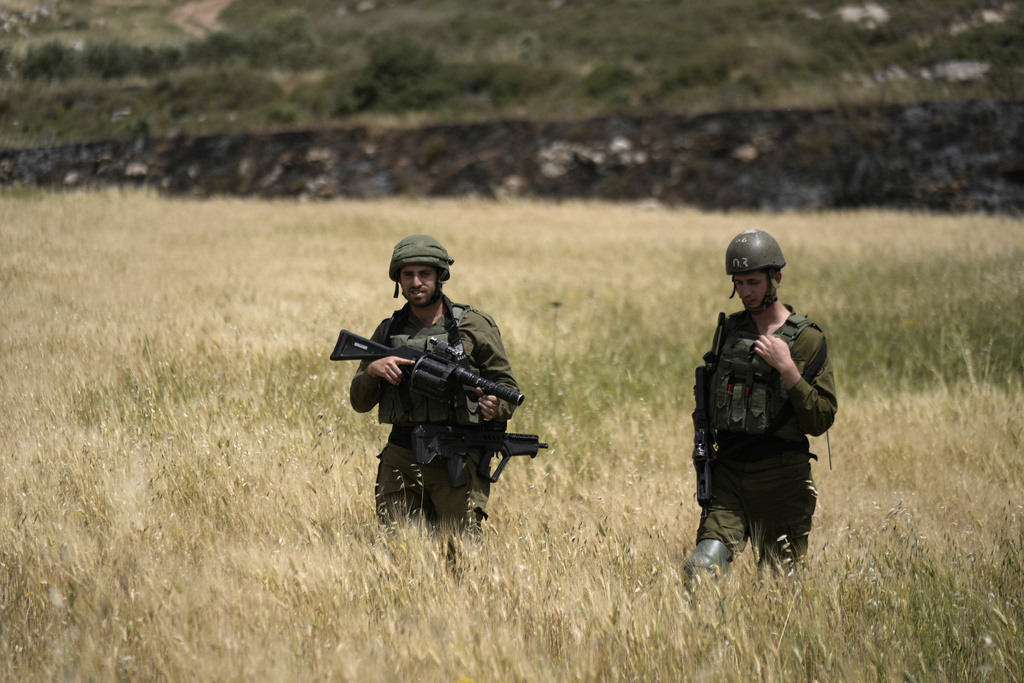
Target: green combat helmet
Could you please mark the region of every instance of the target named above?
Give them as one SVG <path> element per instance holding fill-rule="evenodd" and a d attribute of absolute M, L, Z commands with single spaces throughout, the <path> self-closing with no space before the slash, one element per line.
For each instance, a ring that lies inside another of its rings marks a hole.
<path fill-rule="evenodd" d="M 756 314 L 763 312 L 777 300 L 777 285 L 774 276 L 787 264 L 777 241 L 767 232 L 757 229 L 751 229 L 742 232 L 732 239 L 726 253 L 726 273 L 733 277 L 733 291 L 729 299 L 736 295 L 735 275 L 762 270 L 768 274 L 769 284 L 762 304 L 749 312 Z"/>
<path fill-rule="evenodd" d="M 767 232 L 757 229 L 751 229 L 740 233 L 731 241 L 726 254 L 726 273 L 732 275 L 759 270 L 770 270 L 772 273 L 782 269 L 786 264 L 781 248 L 775 239 Z"/>
<path fill-rule="evenodd" d="M 450 279 L 450 266 L 454 263 L 454 259 L 450 258 L 446 249 L 434 238 L 428 235 L 418 234 L 405 237 L 395 246 L 389 268 L 389 278 L 396 283 L 395 298 L 399 295 L 399 273 L 404 266 L 414 264 L 424 264 L 436 267 L 438 274 L 438 296 L 440 292 L 440 284 Z"/>

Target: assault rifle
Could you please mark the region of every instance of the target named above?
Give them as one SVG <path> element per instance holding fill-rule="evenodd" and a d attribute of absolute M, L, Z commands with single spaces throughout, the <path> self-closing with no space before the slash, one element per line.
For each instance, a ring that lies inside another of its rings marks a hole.
<path fill-rule="evenodd" d="M 708 421 L 708 408 L 711 380 L 720 352 L 721 339 L 725 322 L 725 314 L 719 313 L 718 323 L 711 350 L 703 356 L 704 363 L 696 368 L 694 392 L 695 398 L 695 409 L 692 416 L 694 428 L 694 440 L 692 458 L 696 473 L 697 485 L 696 498 L 702 509 L 702 519 L 706 519 L 715 497 L 712 493 L 712 464 L 716 456 L 716 451 Z"/>
<path fill-rule="evenodd" d="M 697 488 L 697 501 L 702 509 L 702 519 L 707 518 L 714 498 L 711 492 L 712 480 L 712 463 L 716 455 L 714 445 L 710 440 L 707 410 L 707 398 L 708 392 L 707 365 L 700 365 L 695 370 L 696 379 L 694 389 L 696 407 L 693 414 L 694 438 L 692 457 L 696 472 Z"/>
<path fill-rule="evenodd" d="M 451 486 L 458 488 L 466 484 L 464 465 L 470 449 L 479 448 L 484 451 L 476 471 L 480 476 L 491 482 L 496 482 L 512 456 L 527 455 L 535 459 L 539 448 L 549 448 L 547 443 L 539 443 L 537 435 L 508 433 L 504 422 L 494 422 L 475 427 L 466 427 L 443 425 L 421 425 L 413 428 L 413 450 L 417 464 L 428 464 L 439 458 L 446 458 Z M 492 474 L 490 467 L 491 460 L 496 453 L 501 453 L 502 459 Z"/>
<path fill-rule="evenodd" d="M 448 344 L 431 337 L 429 341 L 432 347 L 431 351 L 421 351 L 408 346 L 392 348 L 354 334 L 343 329 L 330 357 L 332 361 L 349 360 L 374 360 L 390 356 L 395 356 L 414 361 L 412 365 L 403 365 L 402 370 L 412 390 L 434 399 L 442 401 L 447 400 L 460 386 L 473 401 L 477 396 L 475 389 L 479 386 L 485 395 L 492 395 L 518 406 L 522 404 L 525 397 L 519 392 L 476 375 L 464 366 L 465 356 L 457 352 Z"/>

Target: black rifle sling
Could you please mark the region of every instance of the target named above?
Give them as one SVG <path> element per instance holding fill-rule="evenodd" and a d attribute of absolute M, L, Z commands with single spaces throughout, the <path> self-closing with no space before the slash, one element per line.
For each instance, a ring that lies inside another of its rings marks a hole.
<path fill-rule="evenodd" d="M 445 295 L 441 296 L 448 344 L 455 348 L 461 348 L 461 337 L 458 326 L 459 321 L 455 317 L 452 303 Z M 386 324 L 382 343 L 387 346 L 391 346 L 391 338 L 397 330 L 404 330 L 410 314 L 410 307 L 408 303 L 394 313 Z M 414 409 L 408 381 L 402 381 L 398 387 L 399 397 L 404 411 L 408 413 Z"/>

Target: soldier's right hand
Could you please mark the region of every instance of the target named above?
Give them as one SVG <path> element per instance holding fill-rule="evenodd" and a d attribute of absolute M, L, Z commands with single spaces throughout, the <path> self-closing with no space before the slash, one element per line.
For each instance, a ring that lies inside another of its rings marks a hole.
<path fill-rule="evenodd" d="M 402 366 L 415 364 L 413 360 L 403 358 L 396 356 L 389 356 L 372 361 L 367 368 L 367 372 L 370 376 L 382 379 L 394 385 L 400 384 L 403 378 Z"/>

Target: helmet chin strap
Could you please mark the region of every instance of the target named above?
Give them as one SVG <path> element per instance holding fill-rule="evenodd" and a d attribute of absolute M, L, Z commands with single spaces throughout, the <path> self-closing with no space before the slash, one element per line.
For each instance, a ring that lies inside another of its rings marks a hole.
<path fill-rule="evenodd" d="M 755 308 L 746 308 L 747 312 L 757 315 L 764 312 L 778 300 L 777 289 L 775 283 L 775 276 L 778 271 L 771 269 L 767 269 L 766 272 L 768 276 L 768 286 L 764 297 L 761 303 Z M 733 291 L 729 298 L 733 298 L 737 292 L 735 277 L 733 277 Z"/>
<path fill-rule="evenodd" d="M 442 283 L 438 281 L 434 294 L 428 303 L 432 304 L 438 301 L 443 296 L 442 287 Z"/>
<path fill-rule="evenodd" d="M 747 311 L 753 314 L 759 314 L 764 312 L 775 303 L 778 299 L 777 293 L 774 286 L 770 286 L 768 291 L 766 292 L 765 296 L 760 305 L 755 308 L 746 308 Z"/>

